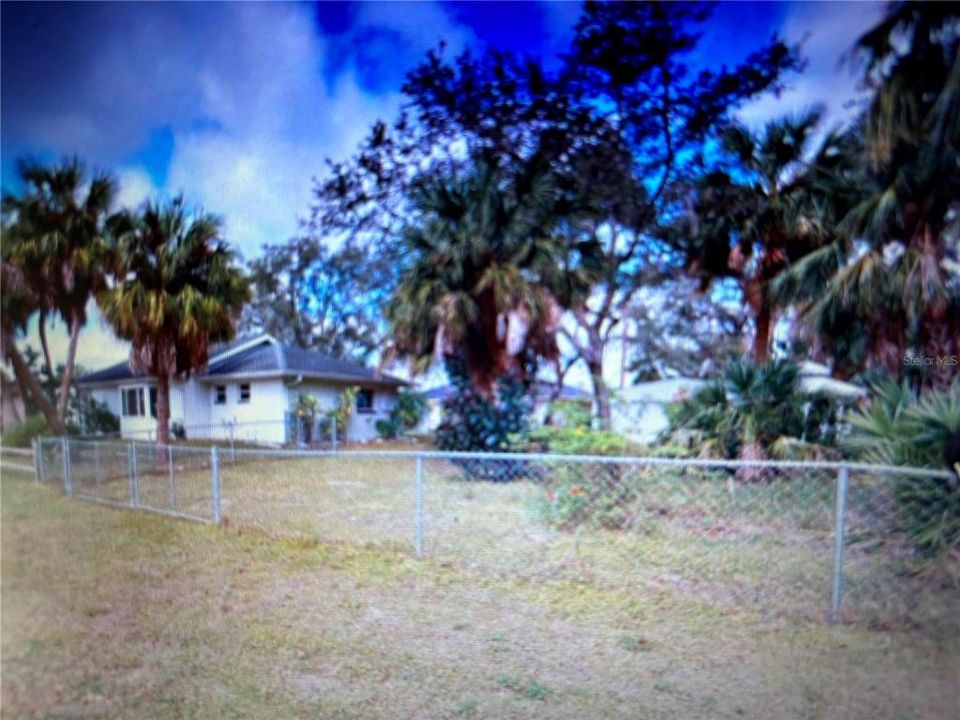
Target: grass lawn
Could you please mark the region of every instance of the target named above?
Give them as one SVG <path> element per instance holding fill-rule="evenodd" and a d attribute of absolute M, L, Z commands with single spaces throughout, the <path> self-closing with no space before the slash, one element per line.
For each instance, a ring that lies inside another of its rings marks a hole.
<path fill-rule="evenodd" d="M 960 652 L 956 636 L 904 629 L 872 630 L 863 624 L 834 626 L 703 603 L 696 596 L 558 576 L 529 577 L 499 574 L 434 559 L 415 561 L 407 551 L 387 545 L 343 544 L 217 528 L 69 501 L 54 490 L 4 472 L 2 483 L 2 717 L 215 718 L 219 717 L 408 718 L 928 718 L 955 718 Z M 331 515 L 345 523 L 356 508 Z M 376 502 L 363 511 L 376 515 Z"/>

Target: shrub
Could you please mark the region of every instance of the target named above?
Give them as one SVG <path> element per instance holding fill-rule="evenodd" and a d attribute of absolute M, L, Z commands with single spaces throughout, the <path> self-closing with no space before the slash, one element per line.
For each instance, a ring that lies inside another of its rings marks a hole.
<path fill-rule="evenodd" d="M 692 397 L 673 404 L 668 411 L 670 426 L 669 437 L 676 439 L 685 436 L 701 444 L 701 455 L 729 458 L 762 457 L 776 451 L 789 450 L 814 454 L 834 443 L 838 407 L 832 399 L 821 396 L 805 396 L 799 390 L 799 367 L 793 362 L 778 361 L 764 365 L 754 365 L 744 360 L 733 360 L 725 367 L 722 379 L 710 382 Z M 794 443 L 783 442 L 784 437 L 798 441 L 802 438 L 812 448 L 802 449 Z"/>
<path fill-rule="evenodd" d="M 398 394 L 396 402 L 387 419 L 380 419 L 375 424 L 376 431 L 383 439 L 393 439 L 416 427 L 427 408 L 426 398 L 422 394 L 404 390 Z"/>
<path fill-rule="evenodd" d="M 906 385 L 887 382 L 873 386 L 874 400 L 869 407 L 854 414 L 849 420 L 853 431 L 842 443 L 845 450 L 858 459 L 875 463 L 933 468 L 949 466 L 948 458 L 951 446 L 960 434 L 960 380 L 947 390 L 928 392 L 918 399 Z M 932 555 L 955 548 L 960 544 L 960 483 L 955 472 L 952 479 L 942 481 L 901 476 L 897 480 L 895 490 L 900 528 L 913 538 L 919 548 Z"/>
<path fill-rule="evenodd" d="M 551 523 L 563 529 L 571 529 L 585 523 L 609 529 L 620 529 L 628 526 L 635 515 L 635 502 L 639 497 L 639 486 L 634 477 L 636 469 L 618 464 L 588 464 L 571 462 L 558 464 L 545 470 L 542 474 L 546 488 L 547 516 Z M 532 432 L 531 439 L 535 449 L 555 454 L 576 455 L 616 456 L 641 454 L 641 448 L 615 432 L 582 428 L 567 428 L 545 427 Z"/>
<path fill-rule="evenodd" d="M 98 401 L 94 398 L 90 397 L 76 400 L 73 410 L 75 425 L 73 429 L 79 434 L 87 435 L 108 434 L 115 434 L 120 432 L 120 419 L 112 413 L 106 404 Z"/>
<path fill-rule="evenodd" d="M 392 417 L 385 419 L 380 419 L 376 421 L 375 426 L 376 431 L 381 438 L 389 440 L 397 437 L 399 433 L 399 427 L 397 422 Z"/>
<path fill-rule="evenodd" d="M 3 444 L 12 447 L 30 447 L 33 439 L 39 437 L 52 435 L 53 434 L 42 415 L 36 414 L 27 417 L 24 422 L 17 426 L 6 432 L 3 438 Z"/>
<path fill-rule="evenodd" d="M 588 404 L 573 400 L 559 400 L 551 403 L 548 414 L 551 419 L 551 424 L 557 427 L 570 428 L 590 428 L 592 421 L 591 411 Z"/>
<path fill-rule="evenodd" d="M 630 454 L 640 454 L 640 448 L 623 436 L 608 430 L 593 430 L 582 427 L 544 427 L 531 432 L 529 436 L 532 443 L 541 451 L 559 454 L 578 455 L 599 455 L 614 456 Z"/>
<path fill-rule="evenodd" d="M 510 376 L 500 378 L 492 397 L 480 393 L 473 385 L 460 362 L 448 359 L 446 372 L 456 390 L 452 397 L 444 401 L 444 418 L 436 432 L 436 441 L 439 448 L 446 451 L 477 452 L 507 452 L 526 442 L 528 431 L 528 417 L 531 407 L 526 385 L 517 378 Z M 526 475 L 527 463 L 511 461 L 482 461 L 463 459 L 456 462 L 470 480 L 510 481 Z"/>

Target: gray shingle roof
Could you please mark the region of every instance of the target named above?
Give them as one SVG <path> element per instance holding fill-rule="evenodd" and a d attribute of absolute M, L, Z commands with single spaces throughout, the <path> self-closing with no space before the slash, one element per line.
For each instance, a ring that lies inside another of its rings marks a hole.
<path fill-rule="evenodd" d="M 336 358 L 314 351 L 277 343 L 269 334 L 239 339 L 213 348 L 210 355 L 210 362 L 206 371 L 199 374 L 200 379 L 211 379 L 228 376 L 270 376 L 293 377 L 302 376 L 312 379 L 368 384 L 398 386 L 408 384 L 403 380 L 377 371 L 361 364 Z M 118 382 L 144 376 L 131 372 L 128 362 L 123 362 L 83 376 L 76 381 L 81 385 Z"/>

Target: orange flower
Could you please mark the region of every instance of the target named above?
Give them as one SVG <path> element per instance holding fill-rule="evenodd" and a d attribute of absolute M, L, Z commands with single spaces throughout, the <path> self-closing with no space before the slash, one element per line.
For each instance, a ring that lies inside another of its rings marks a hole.
<path fill-rule="evenodd" d="M 574 496 L 582 494 L 584 492 L 584 488 L 580 486 L 576 486 L 572 488 L 569 490 L 570 494 Z"/>
<path fill-rule="evenodd" d="M 554 493 L 551 491 L 547 491 L 546 495 L 548 500 L 548 501 L 552 502 L 554 499 Z"/>

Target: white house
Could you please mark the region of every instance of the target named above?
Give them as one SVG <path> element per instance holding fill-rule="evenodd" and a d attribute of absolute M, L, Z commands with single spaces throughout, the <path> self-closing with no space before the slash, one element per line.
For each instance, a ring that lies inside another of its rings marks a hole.
<path fill-rule="evenodd" d="M 376 437 L 375 421 L 388 416 L 395 403 L 398 390 L 409 383 L 365 366 L 301 348 L 282 344 L 270 335 L 262 334 L 213 347 L 206 369 L 184 382 L 172 382 L 170 392 L 170 423 L 182 425 L 189 439 L 232 439 L 273 444 L 287 443 L 303 438 L 292 412 L 300 395 L 312 396 L 317 402 L 317 417 L 338 406 L 342 392 L 349 387 L 360 388 L 345 438 L 351 441 L 365 441 Z M 112 412 L 120 417 L 121 435 L 126 438 L 154 439 L 156 430 L 156 384 L 153 378 L 133 373 L 126 361 L 79 378 L 77 382 L 80 391 L 107 405 Z"/>

